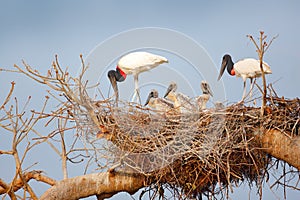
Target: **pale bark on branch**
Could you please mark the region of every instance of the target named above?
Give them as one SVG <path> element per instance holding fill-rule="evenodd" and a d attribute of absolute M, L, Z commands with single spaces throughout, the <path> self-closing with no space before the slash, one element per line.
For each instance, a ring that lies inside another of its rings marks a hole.
<path fill-rule="evenodd" d="M 40 200 L 50 200 L 54 199 L 67 200 L 75 200 L 86 197 L 96 195 L 100 199 L 108 198 L 119 192 L 123 191 L 132 194 L 136 192 L 141 188 L 146 187 L 146 176 L 139 174 L 133 174 L 117 172 L 105 172 L 101 173 L 89 174 L 66 179 L 58 182 L 54 186 L 49 189 L 41 196 Z"/>
<path fill-rule="evenodd" d="M 116 173 L 106 172 L 102 172 L 104 173 L 90 174 L 76 177 L 63 180 L 58 182 L 42 195 L 41 199 L 75 199 L 73 200 L 94 195 L 98 195 L 98 199 L 108 198 L 117 193 L 124 191 L 132 194 L 144 187 L 147 186 L 146 181 L 146 177 L 141 174 L 135 174 L 115 172 Z M 300 168 L 300 136 L 292 137 L 294 138 L 289 137 L 284 133 L 277 130 L 266 130 L 265 132 L 258 134 L 256 139 L 260 141 L 262 145 L 262 150 L 274 157 L 279 159 L 285 161 L 299 170 Z"/>
<path fill-rule="evenodd" d="M 23 180 L 20 178 L 16 179 L 13 184 L 12 182 L 10 185 L 13 185 L 12 191 L 15 192 L 25 186 L 24 182 L 28 183 L 31 179 L 35 179 L 37 181 L 43 182 L 50 185 L 55 185 L 55 180 L 52 179 L 44 175 L 42 175 L 42 171 L 31 171 L 29 172 L 25 172 L 23 175 Z M 11 189 L 8 184 L 4 183 L 0 178 L 0 195 L 6 193 Z"/>
<path fill-rule="evenodd" d="M 259 139 L 261 143 L 263 149 L 262 150 L 274 157 L 280 160 L 282 160 L 286 162 L 299 170 L 300 170 L 300 136 L 291 137 L 285 133 L 282 132 L 278 130 L 273 129 L 271 130 L 267 130 L 262 134 L 259 135 Z"/>

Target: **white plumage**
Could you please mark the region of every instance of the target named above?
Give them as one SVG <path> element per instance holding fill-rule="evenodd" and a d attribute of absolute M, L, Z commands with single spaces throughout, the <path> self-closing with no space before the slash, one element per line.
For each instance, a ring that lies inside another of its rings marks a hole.
<path fill-rule="evenodd" d="M 117 81 L 120 82 L 124 81 L 126 78 L 126 76 L 132 74 L 134 77 L 135 86 L 135 90 L 134 97 L 137 95 L 140 101 L 139 91 L 138 86 L 138 75 L 143 72 L 148 71 L 154 68 L 163 63 L 167 63 L 169 61 L 164 57 L 146 52 L 134 52 L 126 55 L 121 58 L 118 63 L 117 66 L 116 70 L 111 70 L 108 72 L 108 76 L 116 94 L 116 99 L 118 99 L 118 92 Z"/>
<path fill-rule="evenodd" d="M 118 63 L 118 67 L 127 74 L 130 74 L 137 75 L 142 72 L 148 71 L 152 69 L 163 63 L 167 63 L 169 61 L 164 57 L 146 52 L 134 52 L 124 56 L 120 59 Z"/>
<path fill-rule="evenodd" d="M 218 80 L 220 80 L 226 68 L 228 73 L 233 76 L 240 77 L 243 79 L 244 85 L 244 89 L 242 99 L 241 101 L 243 101 L 246 95 L 246 79 L 249 78 L 251 83 L 250 91 L 250 95 L 251 94 L 253 87 L 253 79 L 256 78 L 263 76 L 260 67 L 260 61 L 252 58 L 248 58 L 237 61 L 239 62 L 233 63 L 232 59 L 230 55 L 227 54 L 223 56 L 221 69 L 219 75 Z M 269 66 L 266 62 L 263 62 L 263 70 L 265 74 L 271 74 L 272 72 Z"/>
<path fill-rule="evenodd" d="M 234 64 L 234 66 L 235 76 L 240 77 L 242 77 L 243 81 L 246 81 L 247 78 L 257 78 L 262 76 L 261 70 L 260 67 L 260 61 L 252 58 L 248 58 L 240 60 Z M 270 68 L 267 63 L 264 62 L 263 65 L 263 71 L 267 74 L 273 73 L 272 72 Z"/>

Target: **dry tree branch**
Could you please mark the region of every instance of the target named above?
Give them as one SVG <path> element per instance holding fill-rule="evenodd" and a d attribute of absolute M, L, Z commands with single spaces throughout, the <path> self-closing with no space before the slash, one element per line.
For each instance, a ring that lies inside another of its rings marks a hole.
<path fill-rule="evenodd" d="M 16 183 L 18 176 L 24 185 L 23 186 L 24 190 L 29 192 L 30 195 L 32 199 L 38 199 L 36 195 L 31 187 L 26 181 L 24 175 L 23 177 L 22 168 L 22 163 L 24 158 L 26 154 L 29 150 L 27 145 L 25 152 L 24 153 L 23 159 L 20 159 L 19 153 L 17 148 L 21 141 L 27 136 L 28 132 L 26 130 L 25 132 L 21 130 L 24 125 L 21 121 L 22 126 L 19 124 L 23 115 L 19 113 L 19 108 L 18 103 L 16 97 L 15 100 L 15 115 L 16 117 L 14 121 L 13 118 L 9 118 L 12 124 L 13 130 L 12 151 L 15 162 L 16 168 L 16 172 L 12 182 L 12 188 Z M 30 119 L 29 122 L 30 124 Z"/>
<path fill-rule="evenodd" d="M 2 180 L 0 178 L 0 194 L 2 194 L 7 193 L 11 199 L 12 200 L 17 200 L 16 195 L 15 197 L 14 191 L 13 191 L 11 186 L 7 184 Z M 1 191 L 6 191 L 2 193 L 1 192 Z"/>
<path fill-rule="evenodd" d="M 85 90 L 86 86 L 85 84 L 82 88 L 82 75 L 77 79 L 70 77 L 67 69 L 63 70 L 59 64 L 57 54 L 55 60 L 52 64 L 52 69 L 48 71 L 47 75 L 44 76 L 32 68 L 23 61 L 23 65 L 25 66 L 25 70 L 15 64 L 14 66 L 17 70 L 16 72 L 21 73 L 40 84 L 44 84 L 56 92 L 62 93 L 65 98 L 66 96 L 67 102 L 56 97 L 60 95 L 53 95 L 61 104 L 58 109 L 49 114 L 45 113 L 45 106 L 47 103 L 48 97 L 42 109 L 38 112 L 33 110 L 30 117 L 25 119 L 22 113 L 20 113 L 17 100 L 15 98 L 16 104 L 14 115 L 10 112 L 13 110 L 5 110 L 7 117 L 2 120 L 10 120 L 10 125 L 0 124 L 0 126 L 14 133 L 12 151 L 7 151 L 1 150 L 1 153 L 9 154 L 14 156 L 17 169 L 14 180 L 19 177 L 21 180 L 25 181 L 22 175 L 22 163 L 27 154 L 32 147 L 46 141 L 62 158 L 62 166 L 64 173 L 64 178 L 67 178 L 67 169 L 66 164 L 67 160 L 71 161 L 67 156 L 66 145 L 64 139 L 64 131 L 76 128 L 76 126 L 70 127 L 71 128 L 66 127 L 70 119 L 72 119 L 74 114 L 71 110 L 78 106 L 79 109 L 85 108 L 91 115 L 93 120 L 97 123 L 97 118 L 92 109 L 91 102 L 86 100 L 87 94 Z M 58 119 L 58 130 L 50 134 L 46 137 L 44 137 L 35 130 L 34 127 L 39 120 L 46 119 L 50 119 L 46 125 L 47 125 L 54 119 Z M 36 142 L 32 145 L 27 144 L 27 146 L 21 159 L 18 152 L 17 147 L 32 130 L 42 139 Z M 48 140 L 53 137 L 57 132 L 61 137 L 61 145 L 62 151 L 60 154 L 55 146 Z M 24 182 L 24 187 L 30 194 L 32 198 L 37 198 L 28 184 Z M 3 105 L 3 107 L 9 100 L 13 90 L 13 85 Z M 87 68 L 84 64 L 81 54 L 82 70 L 83 74 Z M 72 80 L 75 83 L 71 83 Z M 77 89 L 78 95 L 76 92 Z"/>
<path fill-rule="evenodd" d="M 0 156 L 2 154 L 13 155 L 13 151 L 8 151 L 0 150 Z"/>
<path fill-rule="evenodd" d="M 267 93 L 266 87 L 266 83 L 265 74 L 263 68 L 263 61 L 264 49 L 265 47 L 263 41 L 264 40 L 266 36 L 262 35 L 265 33 L 262 31 L 260 31 L 260 35 L 259 42 L 260 40 L 259 46 L 251 35 L 247 35 L 254 44 L 256 47 L 256 51 L 257 51 L 260 63 L 260 67 L 262 75 L 263 85 L 262 105 L 261 108 L 261 118 L 264 114 L 264 110 L 266 105 L 266 91 Z"/>
<path fill-rule="evenodd" d="M 62 120 L 63 119 L 58 119 L 58 129 L 60 134 L 61 140 L 61 151 L 62 167 L 64 179 L 66 179 L 68 178 L 67 163 L 68 158 L 67 160 L 67 158 L 66 147 L 64 135 L 65 134 L 64 130 L 67 125 L 67 121 L 69 120 L 65 120 L 63 123 Z"/>
<path fill-rule="evenodd" d="M 41 196 L 40 200 L 50 200 L 54 199 L 69 200 L 75 200 L 93 195 L 97 195 L 98 199 L 102 199 L 111 197 L 118 192 L 125 191 L 131 194 L 135 193 L 136 191 L 145 186 L 146 182 L 146 177 L 139 174 L 130 174 L 119 172 L 109 173 L 111 172 L 102 172 L 104 173 L 89 174 L 72 178 L 62 180 L 58 182 Z M 114 189 L 116 188 L 120 189 L 118 191 Z"/>
<path fill-rule="evenodd" d="M 268 43 L 264 51 L 265 53 L 267 51 L 275 39 L 279 37 L 279 34 L 278 34 L 272 38 L 269 43 L 269 45 Z"/>
<path fill-rule="evenodd" d="M 5 117 L 0 118 L 2 123 L 1 127 L 8 131 L 12 133 L 12 139 L 11 150 L 6 151 L 4 150 L 0 150 L 0 154 L 5 154 L 13 156 L 15 163 L 16 169 L 15 174 L 9 186 L 7 187 L 3 183 L 1 192 L 7 193 L 12 199 L 16 199 L 14 192 L 13 187 L 15 191 L 23 188 L 25 196 L 25 190 L 30 194 L 31 199 L 38 199 L 32 188 L 27 182 L 32 178 L 39 179 L 47 181 L 48 180 L 40 176 L 37 178 L 37 174 L 27 173 L 23 173 L 22 165 L 30 150 L 35 146 L 41 143 L 40 141 L 32 144 L 29 138 L 29 132 L 35 131 L 34 128 L 38 122 L 42 119 L 42 113 L 44 113 L 47 103 L 48 98 L 47 97 L 41 110 L 40 115 L 33 112 L 29 116 L 25 115 L 27 109 L 31 98 L 29 95 L 29 97 L 21 109 L 17 98 L 14 98 L 15 101 L 14 104 L 9 107 L 9 109 L 3 106 L 2 110 L 5 114 Z M 24 143 L 24 149 L 22 153 L 21 153 L 19 145 Z M 4 105 L 8 103 L 10 98 L 11 94 L 10 94 L 6 101 Z"/>
<path fill-rule="evenodd" d="M 263 69 L 263 57 L 265 53 L 269 48 L 272 43 L 278 36 L 273 37 L 269 43 L 269 44 L 265 41 L 267 37 L 262 30 L 261 32 L 260 30 L 259 45 L 257 43 L 254 39 L 252 35 L 247 35 L 248 38 L 252 41 L 256 48 L 256 51 L 258 54 L 259 59 L 260 63 L 260 67 L 262 75 L 263 89 L 261 112 L 261 117 L 263 117 L 266 105 L 267 86 L 266 83 L 265 73 Z"/>
<path fill-rule="evenodd" d="M 10 100 L 12 94 L 14 90 L 15 84 L 15 82 L 11 82 L 11 87 L 8 94 L 5 99 L 3 103 L 0 107 L 0 110 L 4 108 L 4 107 Z"/>
<path fill-rule="evenodd" d="M 25 191 L 28 191 L 32 199 L 38 199 L 36 195 L 31 187 L 26 180 L 23 174 L 22 173 L 22 168 L 21 166 L 22 164 L 18 154 L 17 147 L 16 143 L 13 143 L 13 149 L 14 153 L 13 155 L 15 160 L 16 166 L 16 173 L 14 178 L 12 182 L 13 183 L 12 187 L 13 186 L 15 185 L 17 180 L 18 180 L 17 178 L 18 176 L 23 184 L 23 187 Z"/>
<path fill-rule="evenodd" d="M 57 155 L 61 155 L 60 154 L 59 150 L 54 146 L 56 145 L 53 145 L 48 139 L 51 137 L 45 137 L 40 133 L 36 130 L 32 128 L 31 131 L 37 135 L 38 136 L 40 137 L 38 138 L 34 138 L 31 140 L 39 140 L 38 143 L 41 143 L 46 142 L 54 151 Z"/>
<path fill-rule="evenodd" d="M 0 179 L 0 186 L 3 188 L 0 188 L 0 195 L 6 193 L 8 193 L 11 188 L 11 192 L 15 192 L 24 187 L 24 183 L 26 182 L 26 183 L 30 181 L 32 179 L 36 179 L 34 180 L 39 181 L 47 184 L 51 186 L 55 185 L 56 183 L 56 181 L 44 175 L 42 175 L 42 171 L 37 171 L 33 170 L 35 171 L 26 172 L 22 175 L 23 179 L 19 178 L 15 180 L 14 179 L 14 183 L 7 184 Z M 11 185 L 12 187 L 8 186 Z"/>

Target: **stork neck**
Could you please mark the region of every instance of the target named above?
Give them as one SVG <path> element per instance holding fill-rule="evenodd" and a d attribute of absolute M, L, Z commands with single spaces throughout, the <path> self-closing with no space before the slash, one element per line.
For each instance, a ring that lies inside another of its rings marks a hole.
<path fill-rule="evenodd" d="M 121 82 L 125 80 L 127 75 L 126 74 L 125 72 L 121 70 L 122 69 L 117 66 L 116 69 L 116 80 L 119 82 Z"/>
<path fill-rule="evenodd" d="M 233 67 L 234 65 L 233 61 L 230 59 L 228 59 L 227 66 L 227 70 L 230 75 L 234 76 L 235 74 L 234 67 Z"/>

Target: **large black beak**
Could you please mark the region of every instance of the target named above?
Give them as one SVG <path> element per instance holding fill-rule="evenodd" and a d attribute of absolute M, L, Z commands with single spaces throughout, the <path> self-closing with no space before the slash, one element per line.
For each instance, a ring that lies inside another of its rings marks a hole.
<path fill-rule="evenodd" d="M 225 57 L 225 55 L 223 58 L 221 67 L 219 75 L 217 80 L 219 81 L 221 78 L 224 72 L 227 65 L 228 61 Z"/>
<path fill-rule="evenodd" d="M 112 86 L 115 93 L 116 98 L 116 102 L 118 102 L 119 96 L 117 82 L 115 74 L 116 72 L 114 70 L 110 70 L 108 73 L 108 77 L 110 81 Z"/>
<path fill-rule="evenodd" d="M 147 99 L 144 105 L 144 106 L 148 105 L 148 104 L 150 100 L 153 96 L 153 92 L 151 91 L 149 94 Z"/>

